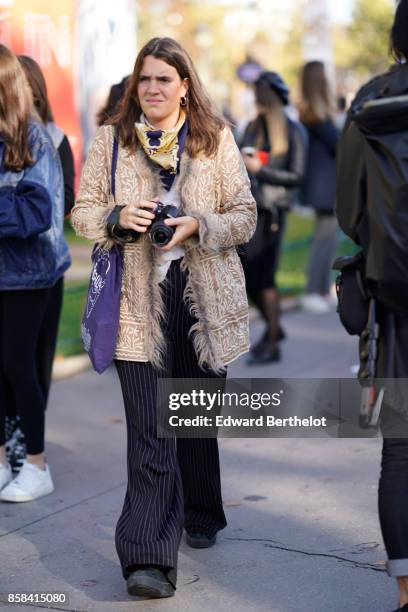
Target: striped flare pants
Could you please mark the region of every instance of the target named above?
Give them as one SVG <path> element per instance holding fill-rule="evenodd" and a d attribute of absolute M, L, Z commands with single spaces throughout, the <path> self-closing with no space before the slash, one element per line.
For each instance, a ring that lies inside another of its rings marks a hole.
<path fill-rule="evenodd" d="M 185 283 L 185 275 L 180 269 L 179 261 L 173 261 L 163 284 L 165 314 L 163 326 L 168 348 L 166 355 L 164 369 L 159 371 L 148 362 L 116 361 L 125 407 L 128 439 L 127 454 L 128 484 L 123 509 L 116 528 L 116 546 L 125 579 L 138 565 L 158 565 L 166 568 L 168 578 L 175 587 L 177 571 L 177 557 L 183 526 L 188 530 L 201 529 L 212 535 L 227 526 L 222 504 L 219 460 L 217 439 L 156 439 L 156 403 L 157 381 L 159 377 L 194 378 L 226 378 L 199 368 L 192 342 L 187 333 L 195 321 L 182 300 Z"/>

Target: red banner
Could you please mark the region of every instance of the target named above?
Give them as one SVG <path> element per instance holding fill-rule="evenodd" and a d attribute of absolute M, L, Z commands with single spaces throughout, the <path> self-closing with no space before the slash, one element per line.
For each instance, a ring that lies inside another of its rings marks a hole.
<path fill-rule="evenodd" d="M 49 97 L 56 124 L 63 130 L 69 139 L 73 150 L 78 178 L 82 154 L 82 143 L 79 117 L 76 109 L 75 98 L 74 36 L 75 32 L 75 1 L 68 0 L 0 0 L 0 42 L 11 48 L 13 52 L 30 56 L 39 63 L 46 79 Z"/>

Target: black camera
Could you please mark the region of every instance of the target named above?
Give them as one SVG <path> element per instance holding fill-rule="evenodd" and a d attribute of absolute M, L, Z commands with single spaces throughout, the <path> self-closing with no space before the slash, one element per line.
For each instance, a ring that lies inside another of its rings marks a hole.
<path fill-rule="evenodd" d="M 167 219 L 178 217 L 179 213 L 178 208 L 173 205 L 165 205 L 158 201 L 156 208 L 152 211 L 155 215 L 155 218 L 152 223 L 149 230 L 150 238 L 153 244 L 160 247 L 167 245 L 171 240 L 175 232 L 175 228 L 168 226 L 163 222 Z"/>

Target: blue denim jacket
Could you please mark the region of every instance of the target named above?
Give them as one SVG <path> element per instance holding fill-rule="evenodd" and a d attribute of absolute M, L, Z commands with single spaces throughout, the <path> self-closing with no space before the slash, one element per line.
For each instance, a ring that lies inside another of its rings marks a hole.
<path fill-rule="evenodd" d="M 64 191 L 62 171 L 58 153 L 54 147 L 46 130 L 42 125 L 34 121 L 29 124 L 29 147 L 35 163 L 20 172 L 8 171 L 4 166 L 4 142 L 0 137 L 0 290 L 34 289 L 52 287 L 70 266 L 71 260 L 63 232 L 64 208 Z"/>

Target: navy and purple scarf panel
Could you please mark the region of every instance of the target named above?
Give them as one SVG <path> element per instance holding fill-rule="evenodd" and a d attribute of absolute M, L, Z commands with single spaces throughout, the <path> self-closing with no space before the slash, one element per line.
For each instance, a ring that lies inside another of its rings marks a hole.
<path fill-rule="evenodd" d="M 174 170 L 161 168 L 159 173 L 163 185 L 167 191 L 170 191 L 176 176 L 179 171 L 181 158 L 184 148 L 186 138 L 188 131 L 188 123 L 186 119 L 178 134 L 178 156 L 177 172 L 172 171 Z M 153 147 L 158 147 L 160 144 L 160 139 L 162 134 L 162 130 L 152 130 L 146 132 L 146 136 L 148 137 L 150 146 Z"/>

